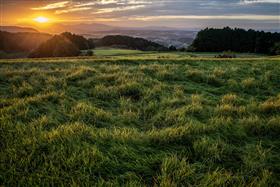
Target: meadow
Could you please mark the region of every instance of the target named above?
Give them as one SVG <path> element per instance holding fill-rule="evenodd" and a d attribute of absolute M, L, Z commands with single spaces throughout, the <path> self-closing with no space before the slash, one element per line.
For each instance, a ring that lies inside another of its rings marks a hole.
<path fill-rule="evenodd" d="M 102 56 L 75 58 L 31 59 L 0 60 L 0 186 L 157 186 L 280 186 L 280 178 L 280 57 L 267 57 L 251 58 L 220 59 L 165 53 L 167 54 L 149 54 L 112 57 Z"/>

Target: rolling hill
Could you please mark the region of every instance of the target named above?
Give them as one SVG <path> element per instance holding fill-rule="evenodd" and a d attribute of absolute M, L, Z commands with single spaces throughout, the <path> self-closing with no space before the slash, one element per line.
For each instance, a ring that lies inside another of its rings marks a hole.
<path fill-rule="evenodd" d="M 39 31 L 31 27 L 27 27 L 11 26 L 0 26 L 0 31 L 4 31 L 14 33 L 23 32 L 34 33 L 38 33 Z"/>

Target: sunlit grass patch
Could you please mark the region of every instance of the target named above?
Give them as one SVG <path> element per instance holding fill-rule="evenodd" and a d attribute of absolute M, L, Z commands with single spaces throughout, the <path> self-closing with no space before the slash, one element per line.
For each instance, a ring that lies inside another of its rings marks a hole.
<path fill-rule="evenodd" d="M 92 90 L 91 96 L 95 97 L 99 99 L 111 99 L 111 100 L 117 97 L 118 96 L 117 93 L 117 88 L 113 86 L 106 86 L 102 84 L 98 84 L 100 85 L 95 85 L 95 86 Z"/>
<path fill-rule="evenodd" d="M 71 108 L 70 115 L 70 116 L 74 122 L 76 120 L 90 125 L 98 127 L 101 127 L 106 123 L 110 122 L 112 118 L 112 114 L 94 106 L 91 103 L 87 102 L 80 102 Z"/>
<path fill-rule="evenodd" d="M 186 74 L 188 78 L 196 82 L 201 82 L 205 81 L 206 77 L 205 72 L 201 71 L 203 70 L 195 69 L 191 69 L 187 70 Z"/>
<path fill-rule="evenodd" d="M 213 71 L 213 76 L 214 74 L 217 78 L 218 77 L 222 78 L 226 76 L 226 71 L 225 70 L 221 68 L 215 67 Z"/>
<path fill-rule="evenodd" d="M 94 75 L 96 72 L 97 71 L 93 68 L 85 66 L 81 66 L 79 67 L 72 72 L 71 73 L 71 74 L 67 76 L 67 79 L 71 81 L 77 81 L 75 80 L 85 79 L 89 77 Z"/>
<path fill-rule="evenodd" d="M 190 122 L 185 124 L 186 125 L 175 127 L 169 127 L 161 129 L 154 129 L 150 131 L 149 131 L 148 135 L 150 136 L 151 141 L 152 141 L 158 144 L 164 144 L 169 143 L 174 144 L 178 144 L 182 143 L 186 145 L 190 145 L 192 143 L 192 139 L 197 135 L 199 134 L 201 135 L 208 132 L 212 130 L 203 124 L 197 122 L 191 121 Z"/>
<path fill-rule="evenodd" d="M 221 102 L 221 103 L 226 104 L 236 104 L 237 100 L 237 98 L 238 98 L 236 94 L 235 94 L 229 93 L 231 94 L 227 94 L 222 97 Z"/>
<path fill-rule="evenodd" d="M 201 114 L 203 110 L 202 101 L 202 97 L 200 95 L 194 94 L 191 97 L 191 102 L 190 104 L 186 106 L 186 113 L 188 114 L 192 114 L 197 115 Z"/>
<path fill-rule="evenodd" d="M 73 141 L 73 139 L 82 137 L 80 135 L 88 132 L 88 128 L 85 124 L 81 123 L 74 123 L 72 124 L 65 124 L 42 135 L 44 139 L 48 141 L 48 142 L 61 141 Z"/>
<path fill-rule="evenodd" d="M 262 112 L 269 113 L 279 113 L 280 111 L 280 95 L 276 96 L 278 97 L 271 98 L 267 100 L 260 105 L 260 109 Z"/>
<path fill-rule="evenodd" d="M 243 88 L 250 90 L 248 89 L 250 89 L 254 90 L 253 89 L 257 88 L 258 84 L 258 81 L 254 78 L 251 77 L 249 78 L 242 80 L 241 84 Z"/>
<path fill-rule="evenodd" d="M 215 109 L 217 114 L 221 116 L 240 116 L 244 115 L 248 112 L 246 106 L 242 106 L 240 105 L 240 101 L 238 100 L 238 96 L 234 94 L 227 94 L 221 97 L 220 103 Z"/>
<path fill-rule="evenodd" d="M 231 104 L 222 104 L 218 106 L 217 105 L 216 112 L 217 114 L 221 116 L 232 116 L 237 114 L 237 108 Z"/>

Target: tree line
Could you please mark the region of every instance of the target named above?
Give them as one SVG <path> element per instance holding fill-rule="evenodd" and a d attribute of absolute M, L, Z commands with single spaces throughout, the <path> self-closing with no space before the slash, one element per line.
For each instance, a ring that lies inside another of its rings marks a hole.
<path fill-rule="evenodd" d="M 106 36 L 100 39 L 98 39 L 94 42 L 96 42 L 96 46 L 101 47 L 113 47 L 129 49 L 145 51 L 168 51 L 168 48 L 164 46 L 154 42 L 141 38 L 137 38 L 128 36 L 118 35 L 109 35 L 111 36 Z"/>
<path fill-rule="evenodd" d="M 197 35 L 191 46 L 190 45 L 189 50 L 193 51 L 202 52 L 216 52 L 229 51 L 251 53 L 276 54 L 280 54 L 279 45 L 280 47 L 280 33 L 275 33 L 260 31 L 256 31 L 251 29 L 247 30 L 238 28 L 233 28 L 226 27 L 222 29 L 208 28 L 200 31 Z"/>
<path fill-rule="evenodd" d="M 80 35 L 73 34 L 69 32 L 65 32 L 61 34 L 52 36 L 47 34 L 37 33 L 14 33 L 4 32 L 0 31 L 0 51 L 8 53 L 12 53 L 23 52 L 28 53 L 28 57 L 32 58 L 49 57 L 64 57 L 77 56 L 81 55 L 81 51 L 88 50 L 85 55 L 92 55 L 92 49 L 96 47 L 113 47 L 146 51 L 168 51 L 169 49 L 161 45 L 142 38 L 136 38 L 127 36 L 117 35 L 110 36 L 106 36 L 100 39 L 94 39 L 90 38 L 88 39 Z"/>
<path fill-rule="evenodd" d="M 43 43 L 52 37 L 50 34 L 25 32 L 17 33 L 12 33 L 4 31 L 0 31 L 0 51 L 3 51 L 8 53 L 25 52 L 29 52 L 35 49 Z"/>
<path fill-rule="evenodd" d="M 78 56 L 81 54 L 81 50 L 87 50 L 95 48 L 95 45 L 92 40 L 84 38 L 84 37 L 79 35 L 73 34 L 69 32 L 65 32 L 59 35 L 55 35 L 51 38 L 45 42 L 43 43 L 36 49 L 31 52 L 28 57 L 32 58 L 51 57 L 67 57 Z"/>

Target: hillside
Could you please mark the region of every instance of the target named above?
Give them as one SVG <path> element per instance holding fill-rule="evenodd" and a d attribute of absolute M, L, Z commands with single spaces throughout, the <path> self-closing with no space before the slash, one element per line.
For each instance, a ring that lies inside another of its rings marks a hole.
<path fill-rule="evenodd" d="M 8 32 L 0 31 L 0 51 L 11 52 L 9 53 L 16 52 L 29 52 L 35 49 L 44 42 L 48 40 L 51 36 L 50 34 L 40 33 L 23 33 L 25 32 L 19 33 L 12 33 Z"/>
<path fill-rule="evenodd" d="M 169 49 L 165 47 L 164 46 L 154 42 L 141 38 L 137 38 L 128 36 L 116 35 L 108 35 L 110 36 L 106 36 L 100 39 L 96 39 L 95 41 L 95 45 L 98 47 L 113 47 L 129 49 L 147 51 L 165 51 Z"/>
<path fill-rule="evenodd" d="M 38 33 L 38 30 L 35 29 L 30 27 L 26 27 L 12 26 L 0 26 L 0 31 L 4 31 L 14 33 L 25 32 L 34 33 Z"/>
<path fill-rule="evenodd" d="M 55 35 L 50 39 L 43 43 L 36 49 L 30 53 L 28 57 L 33 58 L 56 57 L 67 57 L 78 56 L 80 53 L 80 49 L 70 40 L 62 35 Z"/>
<path fill-rule="evenodd" d="M 279 186 L 280 142 L 279 138 L 280 128 L 280 59 L 276 57 L 272 58 L 217 59 L 213 58 L 194 58 L 165 54 L 137 55 L 113 57 L 73 58 L 0 60 L 0 138 L 0 186 L 35 186 L 39 184 L 43 186 Z"/>

